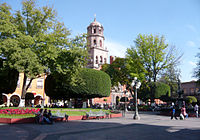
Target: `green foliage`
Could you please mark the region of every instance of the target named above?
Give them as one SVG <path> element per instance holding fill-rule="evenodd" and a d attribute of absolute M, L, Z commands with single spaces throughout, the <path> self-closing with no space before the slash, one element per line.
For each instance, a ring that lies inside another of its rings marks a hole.
<path fill-rule="evenodd" d="M 178 96 L 178 92 L 177 94 L 178 88 L 178 78 L 180 74 L 180 73 L 176 68 L 174 65 L 170 65 L 162 74 L 162 76 L 159 80 L 159 82 L 162 82 L 170 86 L 170 89 L 172 98 L 177 98 Z"/>
<path fill-rule="evenodd" d="M 197 101 L 197 98 L 194 96 L 188 96 L 187 95 L 186 100 L 189 104 L 194 103 L 198 102 Z"/>
<path fill-rule="evenodd" d="M 64 25 L 64 24 L 58 21 L 56 13 L 54 9 L 48 6 L 38 7 L 36 5 L 36 0 L 26 0 L 22 2 L 22 10 L 21 10 L 15 12 L 11 11 L 11 8 L 5 4 L 0 4 L 0 58 L 6 59 L 3 67 L 9 67 L 18 71 L 24 73 L 24 78 L 22 90 L 22 98 L 24 98 L 28 87 L 26 83 L 27 78 L 31 78 L 30 82 L 35 78 L 40 76 L 46 72 L 57 73 L 61 73 L 68 76 L 69 81 L 68 84 L 74 84 L 77 80 L 78 72 L 80 68 L 86 64 L 87 51 L 85 35 L 75 37 L 75 39 L 69 39 L 70 32 Z"/>
<path fill-rule="evenodd" d="M 46 94 L 52 98 L 56 99 L 71 98 L 86 98 L 101 97 L 105 97 L 110 95 L 110 90 L 111 84 L 110 77 L 105 73 L 104 72 L 92 69 L 88 69 L 85 68 L 81 69 L 79 74 L 80 78 L 75 85 L 69 85 L 66 81 L 67 76 L 59 74 L 59 73 L 52 75 L 50 75 L 46 78 L 45 83 L 45 90 Z"/>
<path fill-rule="evenodd" d="M 132 74 L 132 75 L 137 77 L 140 79 L 145 79 L 149 82 L 153 81 L 156 82 L 158 77 L 159 73 L 167 68 L 171 65 L 173 64 L 177 64 L 180 57 L 176 55 L 174 49 L 175 47 L 169 49 L 167 43 L 165 43 L 165 39 L 164 36 L 158 37 L 160 36 L 147 35 L 143 35 L 139 34 L 135 41 L 135 47 L 132 46 L 131 48 L 127 49 L 127 52 L 126 57 L 128 65 L 129 65 L 128 68 Z"/>
<path fill-rule="evenodd" d="M 83 80 L 83 83 L 77 86 L 74 86 L 73 89 L 74 93 L 79 94 L 85 95 L 88 97 L 86 98 L 99 97 L 108 97 L 110 95 L 111 81 L 109 75 L 108 75 L 104 72 L 93 69 L 87 69 L 85 68 L 80 71 L 80 75 Z"/>
<path fill-rule="evenodd" d="M 162 98 L 162 99 L 170 97 L 171 93 L 170 95 L 170 88 L 167 84 L 160 82 L 155 82 L 157 83 L 151 82 L 150 84 L 146 82 L 143 82 L 141 87 L 138 91 L 138 97 L 144 101 L 146 101 L 148 99 L 155 99 Z M 151 91 L 153 88 L 153 92 Z"/>
<path fill-rule="evenodd" d="M 170 88 L 167 84 L 159 82 L 156 83 L 156 88 L 154 96 L 155 98 L 159 98 L 163 95 L 170 97 Z"/>
<path fill-rule="evenodd" d="M 15 90 L 17 86 L 18 76 L 19 78 L 19 72 L 13 69 L 5 68 L 4 69 L 0 68 L 0 93 L 7 93 L 5 94 L 13 93 Z"/>
<path fill-rule="evenodd" d="M 196 57 L 198 58 L 197 68 L 196 66 L 194 73 L 194 77 L 196 77 L 197 78 L 199 83 L 200 83 L 200 53 L 198 53 Z"/>
<path fill-rule="evenodd" d="M 119 83 L 122 85 L 127 83 L 128 81 L 128 77 L 127 73 L 128 74 L 126 66 L 126 60 L 123 58 L 116 58 L 115 61 L 114 60 L 112 64 L 105 64 L 101 67 L 103 68 L 100 70 L 105 72 L 110 76 L 111 80 L 112 86 L 118 86 L 118 82 Z"/>

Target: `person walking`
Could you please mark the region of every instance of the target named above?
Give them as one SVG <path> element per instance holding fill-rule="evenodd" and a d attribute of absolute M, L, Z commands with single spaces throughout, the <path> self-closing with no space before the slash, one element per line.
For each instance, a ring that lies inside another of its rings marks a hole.
<path fill-rule="evenodd" d="M 181 109 L 180 119 L 184 119 L 188 117 L 188 114 L 186 113 L 186 109 L 184 105 L 183 105 Z"/>
<path fill-rule="evenodd" d="M 171 121 L 174 117 L 177 121 L 178 120 L 176 116 L 176 111 L 175 106 L 172 106 L 171 117 Z"/>
<path fill-rule="evenodd" d="M 198 114 L 199 106 L 196 104 L 194 108 L 195 114 L 196 112 L 196 116 L 198 119 Z"/>

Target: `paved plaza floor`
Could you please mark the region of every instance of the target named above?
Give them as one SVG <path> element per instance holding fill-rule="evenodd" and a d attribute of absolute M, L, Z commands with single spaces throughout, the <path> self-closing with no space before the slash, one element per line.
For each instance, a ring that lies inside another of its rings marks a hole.
<path fill-rule="evenodd" d="M 74 121 L 54 123 L 53 125 L 24 124 L 0 124 L 0 140 L 200 140 L 200 118 L 189 118 L 185 120 L 172 120 L 167 116 L 160 116 L 155 114 L 151 112 L 140 112 L 141 120 L 133 120 L 133 112 L 128 112 L 125 117 L 121 118 L 104 119 L 96 120 L 88 120 Z"/>

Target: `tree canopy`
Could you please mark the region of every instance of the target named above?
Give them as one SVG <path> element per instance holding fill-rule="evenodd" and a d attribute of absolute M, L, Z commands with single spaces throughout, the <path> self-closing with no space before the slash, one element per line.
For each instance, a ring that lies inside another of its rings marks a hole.
<path fill-rule="evenodd" d="M 102 65 L 102 67 L 101 71 L 104 71 L 105 72 L 110 76 L 111 80 L 112 86 L 118 86 L 118 82 L 119 83 L 122 85 L 127 83 L 128 81 L 128 72 L 126 66 L 126 62 L 125 58 L 116 58 L 113 62 L 112 64 L 106 64 Z"/>
<path fill-rule="evenodd" d="M 200 53 L 198 53 L 196 57 L 198 58 L 197 68 L 196 66 L 194 73 L 194 77 L 196 77 L 197 78 L 199 83 L 200 83 Z"/>
<path fill-rule="evenodd" d="M 60 74 L 52 75 L 50 75 L 46 78 L 45 83 L 45 90 L 46 94 L 52 98 L 56 99 L 65 98 L 87 98 L 102 97 L 106 97 L 110 95 L 111 82 L 110 79 L 109 75 L 108 75 L 104 72 L 92 69 L 82 68 L 84 69 L 81 69 L 79 74 L 80 78 L 80 82 L 79 80 L 76 85 L 72 86 L 68 85 L 65 81 L 64 79 L 67 78 Z"/>
<path fill-rule="evenodd" d="M 5 59 L 4 67 L 8 66 L 12 69 L 16 69 L 19 73 L 20 72 L 24 73 L 24 77 L 22 89 L 22 98 L 25 98 L 26 91 L 27 91 L 33 79 L 39 77 L 48 71 L 52 73 L 56 72 L 68 75 L 69 84 L 74 84 L 77 79 L 77 73 L 79 69 L 86 64 L 86 59 L 87 55 L 85 35 L 81 36 L 78 36 L 73 39 L 69 38 L 70 33 L 68 29 L 64 26 L 64 23 L 58 21 L 56 11 L 52 8 L 48 6 L 38 7 L 36 5 L 36 0 L 26 0 L 22 2 L 22 9 L 15 12 L 5 3 L 0 5 L 0 58 Z M 31 78 L 29 84 L 26 84 L 27 78 Z M 73 60 L 70 58 L 74 58 Z"/>
<path fill-rule="evenodd" d="M 141 100 L 146 101 L 148 99 L 152 99 L 153 102 L 153 99 L 166 99 L 170 97 L 171 95 L 170 89 L 169 85 L 166 84 L 161 82 L 151 82 L 150 84 L 148 83 L 143 82 L 141 85 L 141 87 L 139 91 L 138 92 L 138 96 Z M 151 89 L 152 91 L 151 87 L 156 87 L 152 90 L 154 90 L 152 93 Z"/>
<path fill-rule="evenodd" d="M 169 85 L 170 87 L 171 95 L 173 98 L 177 98 L 178 96 L 178 92 L 177 94 L 178 88 L 178 78 L 180 74 L 180 72 L 175 66 L 171 65 L 167 68 L 167 69 L 162 72 L 161 77 L 161 78 L 157 81 L 162 82 Z"/>
<path fill-rule="evenodd" d="M 176 54 L 175 48 L 174 46 L 170 48 L 169 49 L 169 45 L 165 42 L 165 40 L 164 36 L 159 37 L 157 34 L 156 36 L 150 35 L 145 35 L 139 34 L 135 41 L 135 46 L 131 46 L 131 48 L 128 48 L 127 51 L 126 57 L 128 65 L 131 75 L 136 76 L 140 79 L 144 79 L 148 81 L 149 82 L 154 81 L 152 82 L 156 82 L 161 71 L 165 70 L 167 68 L 171 65 L 175 65 L 178 63 L 181 56 Z"/>

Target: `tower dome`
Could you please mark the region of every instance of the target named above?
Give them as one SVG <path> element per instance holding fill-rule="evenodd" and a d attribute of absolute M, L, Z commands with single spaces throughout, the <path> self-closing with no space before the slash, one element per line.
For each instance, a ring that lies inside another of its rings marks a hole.
<path fill-rule="evenodd" d="M 89 25 L 92 26 L 103 26 L 98 22 L 96 20 L 96 18 L 94 18 L 94 21 Z"/>

